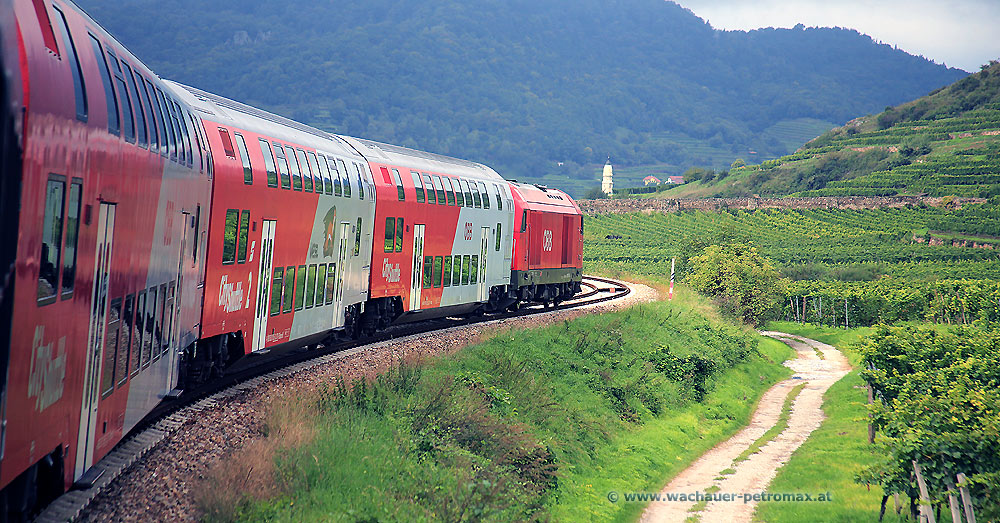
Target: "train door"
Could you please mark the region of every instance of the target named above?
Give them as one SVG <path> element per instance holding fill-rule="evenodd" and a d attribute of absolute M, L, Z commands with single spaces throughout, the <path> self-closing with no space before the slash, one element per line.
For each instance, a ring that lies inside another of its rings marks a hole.
<path fill-rule="evenodd" d="M 349 240 L 352 235 L 350 234 L 351 224 L 347 222 L 342 222 L 340 227 L 337 269 L 337 276 L 334 309 L 336 311 L 335 322 L 335 326 L 343 326 L 345 321 L 344 314 L 344 294 L 346 267 Z"/>
<path fill-rule="evenodd" d="M 180 237 L 176 282 L 169 287 L 168 309 L 170 318 L 167 328 L 168 352 L 167 356 L 170 360 L 168 364 L 168 378 L 167 382 L 171 387 L 176 384 L 179 370 L 180 340 L 180 312 L 182 301 L 182 296 L 184 268 L 184 263 L 187 246 L 190 241 L 189 234 L 189 221 L 194 219 L 189 212 L 181 212 L 182 219 L 179 223 Z"/>
<path fill-rule="evenodd" d="M 75 464 L 74 479 L 79 478 L 89 469 L 93 459 L 94 436 L 96 432 L 98 403 L 100 398 L 99 383 L 101 374 L 102 352 L 107 326 L 105 320 L 107 314 L 110 267 L 112 259 L 116 204 L 101 203 L 99 211 L 95 264 L 88 336 L 85 377 Z"/>
<path fill-rule="evenodd" d="M 271 277 L 273 257 L 273 248 L 276 225 L 276 220 L 262 220 L 262 229 L 257 299 L 255 312 L 254 331 L 252 342 L 252 351 L 264 350 L 266 343 L 267 322 L 269 314 L 270 294 L 271 287 L 269 279 Z"/>
<path fill-rule="evenodd" d="M 490 227 L 482 227 L 481 232 L 481 252 L 479 260 L 478 281 L 478 301 L 485 302 L 489 299 L 487 284 L 487 264 L 489 244 Z"/>
<path fill-rule="evenodd" d="M 423 269 L 422 263 L 423 259 L 423 249 L 425 225 L 423 224 L 414 225 L 413 259 L 412 262 L 410 299 L 409 310 L 418 310 L 421 306 L 421 300 Z"/>

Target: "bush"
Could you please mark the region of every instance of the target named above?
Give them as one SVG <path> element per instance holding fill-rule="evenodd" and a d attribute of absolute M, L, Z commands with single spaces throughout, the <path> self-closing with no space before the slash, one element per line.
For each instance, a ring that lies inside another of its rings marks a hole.
<path fill-rule="evenodd" d="M 743 243 L 733 243 L 725 245 L 713 245 L 706 248 L 701 254 L 690 259 L 692 269 L 687 281 L 699 291 L 711 296 L 724 311 L 742 319 L 746 323 L 755 326 L 774 315 L 784 296 L 785 282 L 769 260 L 760 255 L 753 246 Z"/>

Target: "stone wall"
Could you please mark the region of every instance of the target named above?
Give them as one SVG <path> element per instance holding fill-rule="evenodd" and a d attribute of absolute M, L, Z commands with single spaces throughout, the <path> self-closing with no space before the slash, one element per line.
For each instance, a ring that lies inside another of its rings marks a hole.
<path fill-rule="evenodd" d="M 746 210 L 771 208 L 780 209 L 824 209 L 828 208 L 847 209 L 872 209 L 898 207 L 913 205 L 942 206 L 944 198 L 948 199 L 947 204 L 957 207 L 965 204 L 984 203 L 985 199 L 977 198 L 931 197 L 909 196 L 888 196 L 886 197 L 809 197 L 787 198 L 757 198 L 753 197 L 735 198 L 679 199 L 637 199 L 579 200 L 578 204 L 585 214 L 620 214 L 632 212 L 673 212 L 681 210 L 721 211 L 742 209 Z"/>

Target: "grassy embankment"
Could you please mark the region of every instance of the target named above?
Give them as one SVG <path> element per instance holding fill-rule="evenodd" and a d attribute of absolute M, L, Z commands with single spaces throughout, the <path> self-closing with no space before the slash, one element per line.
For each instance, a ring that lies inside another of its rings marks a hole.
<path fill-rule="evenodd" d="M 792 354 L 786 346 L 720 320 L 704 300 L 682 288 L 673 303 L 657 302 L 614 313 L 584 317 L 528 332 L 501 332 L 485 342 L 423 364 L 404 365 L 372 382 L 302 391 L 272 405 L 266 432 L 277 438 L 284 434 L 306 434 L 293 444 L 256 445 L 273 450 L 274 488 L 256 489 L 264 495 L 212 504 L 213 495 L 204 496 L 210 517 L 277 521 L 400 519 L 404 520 L 525 519 L 542 515 L 557 520 L 625 520 L 637 517 L 643 505 L 608 502 L 608 492 L 654 491 L 701 454 L 745 425 L 762 391 L 789 374 L 779 363 Z M 245 463 L 260 462 L 260 456 L 236 456 L 207 483 L 207 491 L 239 487 L 255 473 Z"/>

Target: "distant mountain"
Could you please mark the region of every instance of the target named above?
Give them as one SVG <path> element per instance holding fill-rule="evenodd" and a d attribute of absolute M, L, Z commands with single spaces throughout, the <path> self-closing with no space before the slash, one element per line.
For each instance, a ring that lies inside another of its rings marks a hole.
<path fill-rule="evenodd" d="M 524 179 L 550 174 L 566 181 L 593 176 L 592 164 L 602 164 L 609 154 L 621 166 L 658 164 L 675 174 L 692 165 L 721 167 L 738 157 L 751 161 L 781 156 L 835 123 L 913 98 L 968 74 L 879 43 L 851 29 L 810 28 L 718 31 L 680 5 L 662 0 L 371 0 L 363 2 L 290 0 L 278 3 L 253 0 L 220 3 L 197 0 L 81 0 L 82 6 L 161 75 L 267 109 L 321 128 L 491 163 L 507 176 Z"/>
<path fill-rule="evenodd" d="M 661 193 L 667 197 L 682 195 L 693 196 L 782 195 L 811 196 L 874 196 L 904 194 L 951 195 L 989 198 L 1000 196 L 1000 62 L 995 61 L 978 72 L 921 98 L 893 107 L 888 107 L 881 113 L 855 119 L 812 140 L 794 154 L 779 159 L 708 175 L 694 185 Z"/>

